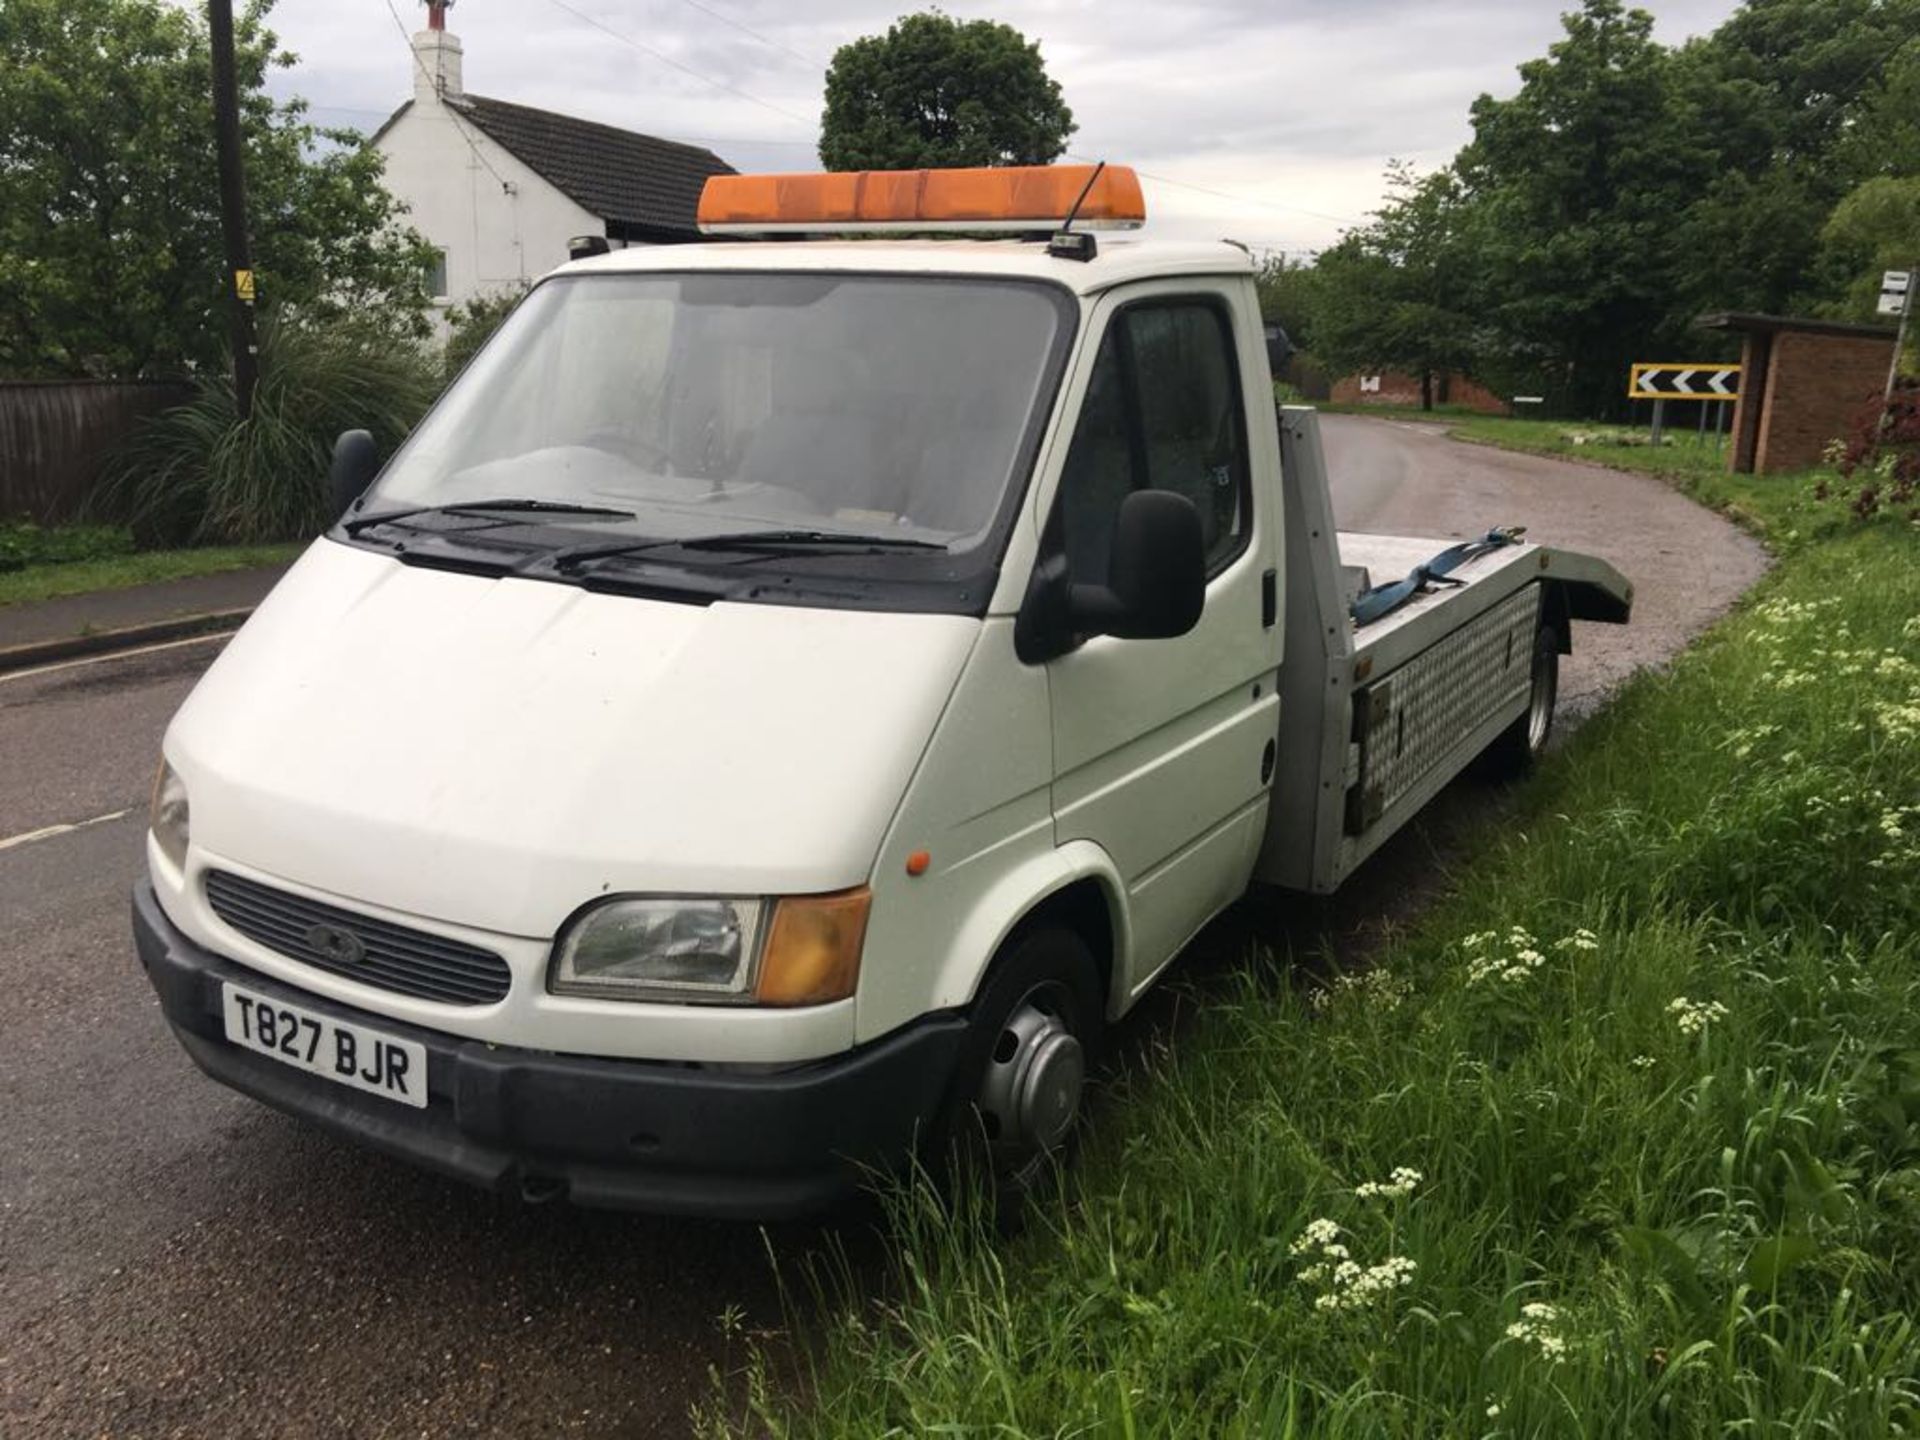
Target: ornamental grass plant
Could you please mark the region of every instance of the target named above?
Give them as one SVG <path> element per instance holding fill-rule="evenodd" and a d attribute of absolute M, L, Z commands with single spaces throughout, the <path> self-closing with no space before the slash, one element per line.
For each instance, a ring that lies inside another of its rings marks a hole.
<path fill-rule="evenodd" d="M 240 420 L 230 371 L 201 376 L 192 399 L 151 419 L 109 465 L 96 504 L 98 512 L 126 520 L 143 545 L 246 544 L 309 538 L 331 521 L 327 476 L 332 449 L 339 432 L 354 428 L 371 430 L 384 455 L 393 451 L 440 389 L 438 361 L 417 346 L 379 327 L 351 322 L 304 324 L 281 320 L 264 323 L 260 333 L 260 368 L 252 415 Z"/>

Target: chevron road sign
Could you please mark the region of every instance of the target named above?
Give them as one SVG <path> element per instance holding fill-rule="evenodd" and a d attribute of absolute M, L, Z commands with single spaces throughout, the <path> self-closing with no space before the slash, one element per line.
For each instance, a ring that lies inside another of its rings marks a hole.
<path fill-rule="evenodd" d="M 1735 400 L 1739 394 L 1741 367 L 1736 364 L 1710 363 L 1635 363 L 1631 370 L 1629 397 L 1635 399 L 1680 399 Z"/>

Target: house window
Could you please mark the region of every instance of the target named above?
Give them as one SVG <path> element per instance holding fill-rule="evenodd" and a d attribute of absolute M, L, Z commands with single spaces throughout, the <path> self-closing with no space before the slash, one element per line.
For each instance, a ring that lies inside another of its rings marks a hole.
<path fill-rule="evenodd" d="M 448 295 L 447 272 L 447 257 L 444 249 L 434 248 L 425 264 L 425 279 L 429 295 L 436 299 L 445 299 Z"/>

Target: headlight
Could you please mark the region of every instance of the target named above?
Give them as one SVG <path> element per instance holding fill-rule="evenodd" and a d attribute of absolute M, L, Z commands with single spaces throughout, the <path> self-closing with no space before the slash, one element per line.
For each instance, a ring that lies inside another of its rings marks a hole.
<path fill-rule="evenodd" d="M 189 804 L 186 789 L 180 777 L 163 758 L 153 784 L 150 817 L 151 828 L 162 852 L 176 868 L 184 869 L 189 840 Z"/>
<path fill-rule="evenodd" d="M 761 904 L 756 900 L 654 898 L 613 900 L 587 911 L 564 935 L 552 963 L 548 988 L 555 993 L 638 999 L 746 1000 L 758 956 Z"/>
<path fill-rule="evenodd" d="M 550 967 L 550 992 L 633 1000 L 714 1002 L 798 1006 L 826 1003 L 852 995 L 856 986 L 871 893 L 861 889 L 772 901 L 724 899 L 638 898 L 612 900 L 584 912 L 560 938 Z"/>

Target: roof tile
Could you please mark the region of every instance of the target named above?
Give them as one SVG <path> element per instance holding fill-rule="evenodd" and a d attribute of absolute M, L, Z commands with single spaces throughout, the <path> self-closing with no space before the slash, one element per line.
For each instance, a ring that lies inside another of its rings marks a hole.
<path fill-rule="evenodd" d="M 681 240 L 698 238 L 695 216 L 701 191 L 709 175 L 735 173 L 732 167 L 708 150 L 547 111 L 470 94 L 447 100 L 487 135 L 583 207 L 635 239 Z"/>

